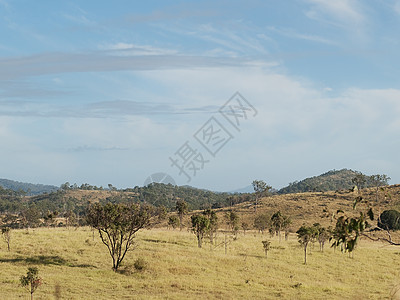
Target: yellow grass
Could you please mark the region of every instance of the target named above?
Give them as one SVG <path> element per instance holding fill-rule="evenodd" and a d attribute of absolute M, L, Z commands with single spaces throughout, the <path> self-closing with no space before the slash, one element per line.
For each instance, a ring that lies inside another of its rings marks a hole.
<path fill-rule="evenodd" d="M 362 240 L 353 258 L 327 247 L 324 252 L 319 252 L 317 244 L 308 255 L 308 265 L 303 265 L 303 252 L 294 235 L 287 241 L 278 242 L 277 238 L 272 238 L 272 247 L 266 259 L 261 241 L 270 237 L 253 232 L 239 235 L 237 240 L 230 243 L 226 255 L 222 246 L 212 249 L 211 244 L 205 244 L 203 249 L 199 249 L 194 235 L 186 231 L 182 232 L 162 229 L 145 230 L 138 232 L 136 248 L 127 255 L 120 273 L 114 273 L 111 269 L 111 260 L 106 248 L 99 239 L 97 233 L 93 242 L 90 228 L 69 229 L 61 228 L 43 228 L 32 230 L 27 235 L 26 230 L 12 231 L 11 252 L 7 252 L 5 241 L 0 241 L 0 281 L 1 299 L 28 299 L 28 294 L 19 284 L 19 277 L 26 274 L 28 266 L 37 266 L 45 284 L 34 293 L 35 299 L 57 299 L 61 294 L 61 299 L 279 299 L 389 299 L 392 291 L 400 282 L 399 270 L 400 248 Z M 136 271 L 132 264 L 139 256 L 149 264 L 144 272 Z M 220 244 L 225 238 L 221 232 L 216 240 Z"/>

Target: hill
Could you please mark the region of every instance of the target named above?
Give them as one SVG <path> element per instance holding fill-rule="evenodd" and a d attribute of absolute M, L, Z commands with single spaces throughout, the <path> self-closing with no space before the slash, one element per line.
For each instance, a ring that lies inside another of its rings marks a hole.
<path fill-rule="evenodd" d="M 352 180 L 359 172 L 348 169 L 343 169 L 339 170 L 332 170 L 318 176 L 311 177 L 300 181 L 296 181 L 283 188 L 278 191 L 279 194 L 297 193 L 308 192 L 323 192 L 327 191 L 348 190 L 354 187 Z M 370 180 L 367 180 L 365 187 L 370 187 L 374 186 Z"/>
<path fill-rule="evenodd" d="M 26 193 L 28 195 L 37 195 L 45 193 L 50 193 L 55 191 L 58 190 L 58 187 L 51 185 L 35 184 L 16 181 L 5 179 L 0 179 L 0 184 L 3 188 L 12 190 L 18 192 L 18 191 L 22 191 Z"/>

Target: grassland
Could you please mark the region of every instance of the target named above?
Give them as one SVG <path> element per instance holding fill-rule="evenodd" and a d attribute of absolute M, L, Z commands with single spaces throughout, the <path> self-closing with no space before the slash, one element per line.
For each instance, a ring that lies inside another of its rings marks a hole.
<path fill-rule="evenodd" d="M 175 231 L 163 229 L 142 230 L 138 233 L 136 247 L 126 258 L 120 273 L 114 273 L 111 269 L 111 261 L 105 247 L 89 228 L 68 229 L 64 228 L 40 228 L 27 232 L 23 230 L 12 231 L 11 253 L 7 251 L 5 242 L 0 243 L 0 299 L 28 299 L 28 294 L 19 284 L 19 277 L 25 274 L 28 266 L 37 266 L 45 283 L 35 292 L 35 299 L 236 299 L 385 299 L 389 299 L 392 291 L 400 282 L 399 266 L 400 258 L 400 248 L 362 240 L 353 258 L 327 247 L 323 253 L 319 251 L 317 245 L 310 249 L 307 266 L 303 264 L 303 252 L 293 234 L 288 241 L 279 242 L 276 238 L 272 239 L 272 249 L 266 259 L 261 241 L 270 237 L 253 232 L 238 235 L 238 239 L 229 243 L 227 255 L 223 246 L 213 247 L 206 243 L 202 249 L 197 248 L 195 236 L 187 231 Z M 143 271 L 137 271 L 133 266 L 134 262 L 139 256 L 147 262 L 147 268 Z M 225 236 L 220 232 L 216 243 L 221 243 Z"/>

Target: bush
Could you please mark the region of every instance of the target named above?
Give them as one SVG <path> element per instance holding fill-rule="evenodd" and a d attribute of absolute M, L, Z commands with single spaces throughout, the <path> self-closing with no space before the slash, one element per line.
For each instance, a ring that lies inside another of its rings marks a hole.
<path fill-rule="evenodd" d="M 399 212 L 395 210 L 385 210 L 380 216 L 380 218 L 378 222 L 378 226 L 383 229 L 388 230 L 399 230 L 400 228 L 400 212 Z"/>
<path fill-rule="evenodd" d="M 134 263 L 134 268 L 138 271 L 144 271 L 147 267 L 147 262 L 142 258 L 137 258 Z"/>

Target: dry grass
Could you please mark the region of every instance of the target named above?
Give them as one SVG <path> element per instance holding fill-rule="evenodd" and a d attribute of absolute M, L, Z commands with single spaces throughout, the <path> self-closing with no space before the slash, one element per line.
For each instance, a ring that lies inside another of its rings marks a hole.
<path fill-rule="evenodd" d="M 12 232 L 11 252 L 7 252 L 5 242 L 0 243 L 0 282 L 2 299 L 27 298 L 28 294 L 19 284 L 19 277 L 25 274 L 28 266 L 37 265 L 45 283 L 35 293 L 36 299 L 56 299 L 58 294 L 63 299 L 275 299 L 381 299 L 390 298 L 391 291 L 400 281 L 398 267 L 400 260 L 400 247 L 387 246 L 362 240 L 353 258 L 327 247 L 324 252 L 319 252 L 316 244 L 308 257 L 308 265 L 303 265 L 303 253 L 293 234 L 290 240 L 279 243 L 275 237 L 272 241 L 272 247 L 266 260 L 261 241 L 268 237 L 253 232 L 242 235 L 228 245 L 228 254 L 225 255 L 223 246 L 212 249 L 211 244 L 205 244 L 204 249 L 198 249 L 194 235 L 186 231 L 172 231 L 160 229 L 144 230 L 138 233 L 136 249 L 128 254 L 120 273 L 114 273 L 111 269 L 111 261 L 106 249 L 97 236 L 92 241 L 92 231 L 87 228 L 73 229 L 68 230 L 61 228 L 33 230 L 28 235 L 25 230 Z M 134 269 L 134 261 L 140 257 L 147 261 L 147 268 L 141 271 Z M 223 235 L 219 234 L 217 242 L 223 242 Z"/>

